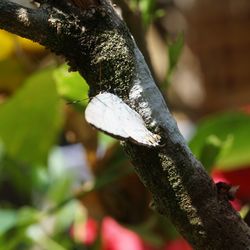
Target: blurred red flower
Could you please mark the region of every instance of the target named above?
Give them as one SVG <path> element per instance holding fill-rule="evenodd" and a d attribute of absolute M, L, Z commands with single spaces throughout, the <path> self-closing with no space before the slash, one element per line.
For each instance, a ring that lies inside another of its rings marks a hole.
<path fill-rule="evenodd" d="M 84 243 L 86 245 L 90 245 L 94 243 L 98 236 L 98 227 L 101 226 L 100 230 L 102 246 L 102 250 L 157 250 L 147 244 L 143 240 L 138 234 L 131 230 L 121 225 L 112 218 L 110 217 L 105 217 L 102 221 L 101 225 L 98 225 L 97 221 L 96 221 L 91 218 L 88 219 L 86 223 L 79 224 L 75 225 L 71 230 L 71 234 L 73 238 L 80 242 Z"/>
<path fill-rule="evenodd" d="M 101 225 L 98 225 L 97 221 L 91 218 L 88 219 L 86 223 L 82 224 L 78 224 L 71 230 L 71 234 L 76 240 L 81 242 L 86 245 L 90 245 L 94 243 L 98 236 L 98 226 L 101 226 L 100 230 L 102 246 L 101 250 L 192 250 L 188 243 L 183 239 L 179 239 L 168 242 L 164 247 L 159 248 L 151 246 L 144 241 L 138 234 L 131 230 L 121 225 L 111 217 L 105 217 L 102 221 Z"/>
<path fill-rule="evenodd" d="M 132 231 L 122 226 L 118 223 L 112 218 L 111 217 L 107 217 L 103 219 L 101 232 L 102 234 L 103 246 L 103 250 L 147 250 L 145 249 L 151 250 L 146 245 L 139 235 Z"/>

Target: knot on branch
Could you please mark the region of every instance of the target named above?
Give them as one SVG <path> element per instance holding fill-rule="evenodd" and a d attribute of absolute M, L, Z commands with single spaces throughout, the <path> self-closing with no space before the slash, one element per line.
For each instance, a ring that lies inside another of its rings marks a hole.
<path fill-rule="evenodd" d="M 233 186 L 227 183 L 223 182 L 218 182 L 217 184 L 216 182 L 217 192 L 219 199 L 224 200 L 232 201 L 234 200 L 236 196 L 236 192 L 238 191 L 239 187 L 240 186 Z"/>

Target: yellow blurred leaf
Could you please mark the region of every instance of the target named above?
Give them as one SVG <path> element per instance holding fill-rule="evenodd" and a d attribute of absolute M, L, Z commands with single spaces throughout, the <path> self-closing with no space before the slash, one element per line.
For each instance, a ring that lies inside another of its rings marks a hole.
<path fill-rule="evenodd" d="M 0 61 L 6 59 L 13 51 L 15 47 L 15 44 L 13 40 L 13 36 L 9 33 L 5 31 L 1 30 L 0 31 Z"/>
<path fill-rule="evenodd" d="M 28 39 L 17 36 L 17 38 L 16 36 L 17 41 L 23 49 L 28 51 L 35 52 L 39 52 L 44 50 L 44 47 L 38 43 L 32 41 Z"/>

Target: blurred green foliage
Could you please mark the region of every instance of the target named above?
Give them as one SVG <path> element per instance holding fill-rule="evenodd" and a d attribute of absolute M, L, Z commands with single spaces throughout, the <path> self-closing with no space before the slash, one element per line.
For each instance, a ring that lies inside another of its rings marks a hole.
<path fill-rule="evenodd" d="M 71 103 L 82 108 L 86 106 L 89 100 L 88 97 L 88 86 L 85 80 L 81 77 L 79 73 L 75 72 L 69 72 L 69 68 L 65 63 L 54 70 L 53 75 L 54 79 L 56 83 L 58 94 L 70 103 Z"/>
<path fill-rule="evenodd" d="M 61 102 L 58 95 L 55 84 L 52 78 L 52 70 L 44 70 L 34 74 L 26 80 L 21 88 L 5 103 L 0 108 L 0 120 L 4 122 L 0 122 L 0 135 L 1 141 L 4 146 L 5 153 L 10 157 L 18 161 L 31 164 L 42 164 L 46 162 L 48 152 L 52 145 L 54 144 L 62 126 L 62 117 Z"/>
<path fill-rule="evenodd" d="M 250 164 L 250 143 L 249 139 L 250 133 L 250 115 L 242 112 L 230 112 L 228 113 L 223 113 L 215 115 L 208 117 L 199 124 L 198 125 L 195 135 L 189 144 L 193 152 L 204 164 L 206 166 L 209 168 L 212 166 L 217 166 L 217 168 L 227 170 L 239 168 Z M 211 161 L 210 157 L 215 157 L 209 165 L 208 162 Z"/>
<path fill-rule="evenodd" d="M 146 28 L 156 19 L 164 15 L 164 10 L 157 7 L 156 0 L 131 0 L 130 3 L 131 6 L 133 10 L 138 11 L 138 9 L 141 14 L 142 20 L 145 27 Z"/>
<path fill-rule="evenodd" d="M 179 34 L 175 40 L 170 43 L 167 47 L 168 57 L 169 63 L 166 76 L 166 84 L 164 85 L 164 89 L 166 89 L 168 88 L 170 83 L 171 83 L 171 77 L 178 62 L 180 56 L 182 52 L 184 44 L 184 34 Z"/>

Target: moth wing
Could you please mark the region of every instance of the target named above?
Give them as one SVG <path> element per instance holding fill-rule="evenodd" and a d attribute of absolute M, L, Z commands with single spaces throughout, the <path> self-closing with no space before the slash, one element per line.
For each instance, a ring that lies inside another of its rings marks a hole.
<path fill-rule="evenodd" d="M 115 94 L 107 93 L 101 93 L 96 96 L 92 98 L 85 111 L 85 117 L 88 123 L 101 130 L 107 133 L 120 139 L 130 139 L 136 143 L 149 146 L 157 146 L 160 140 L 160 136 L 152 133 L 147 129 L 145 124 L 143 120 L 139 114 L 131 108 L 118 97 Z"/>
<path fill-rule="evenodd" d="M 101 93 L 96 96 L 92 98 L 85 111 L 85 117 L 86 121 L 98 129 L 109 134 L 117 137 L 122 139 L 126 139 L 129 137 L 123 129 L 119 117 L 120 119 L 120 113 L 118 113 L 123 111 L 118 108 L 122 109 L 121 105 L 117 104 L 117 101 L 112 94 L 108 93 Z M 118 105 L 119 107 L 116 106 Z"/>

